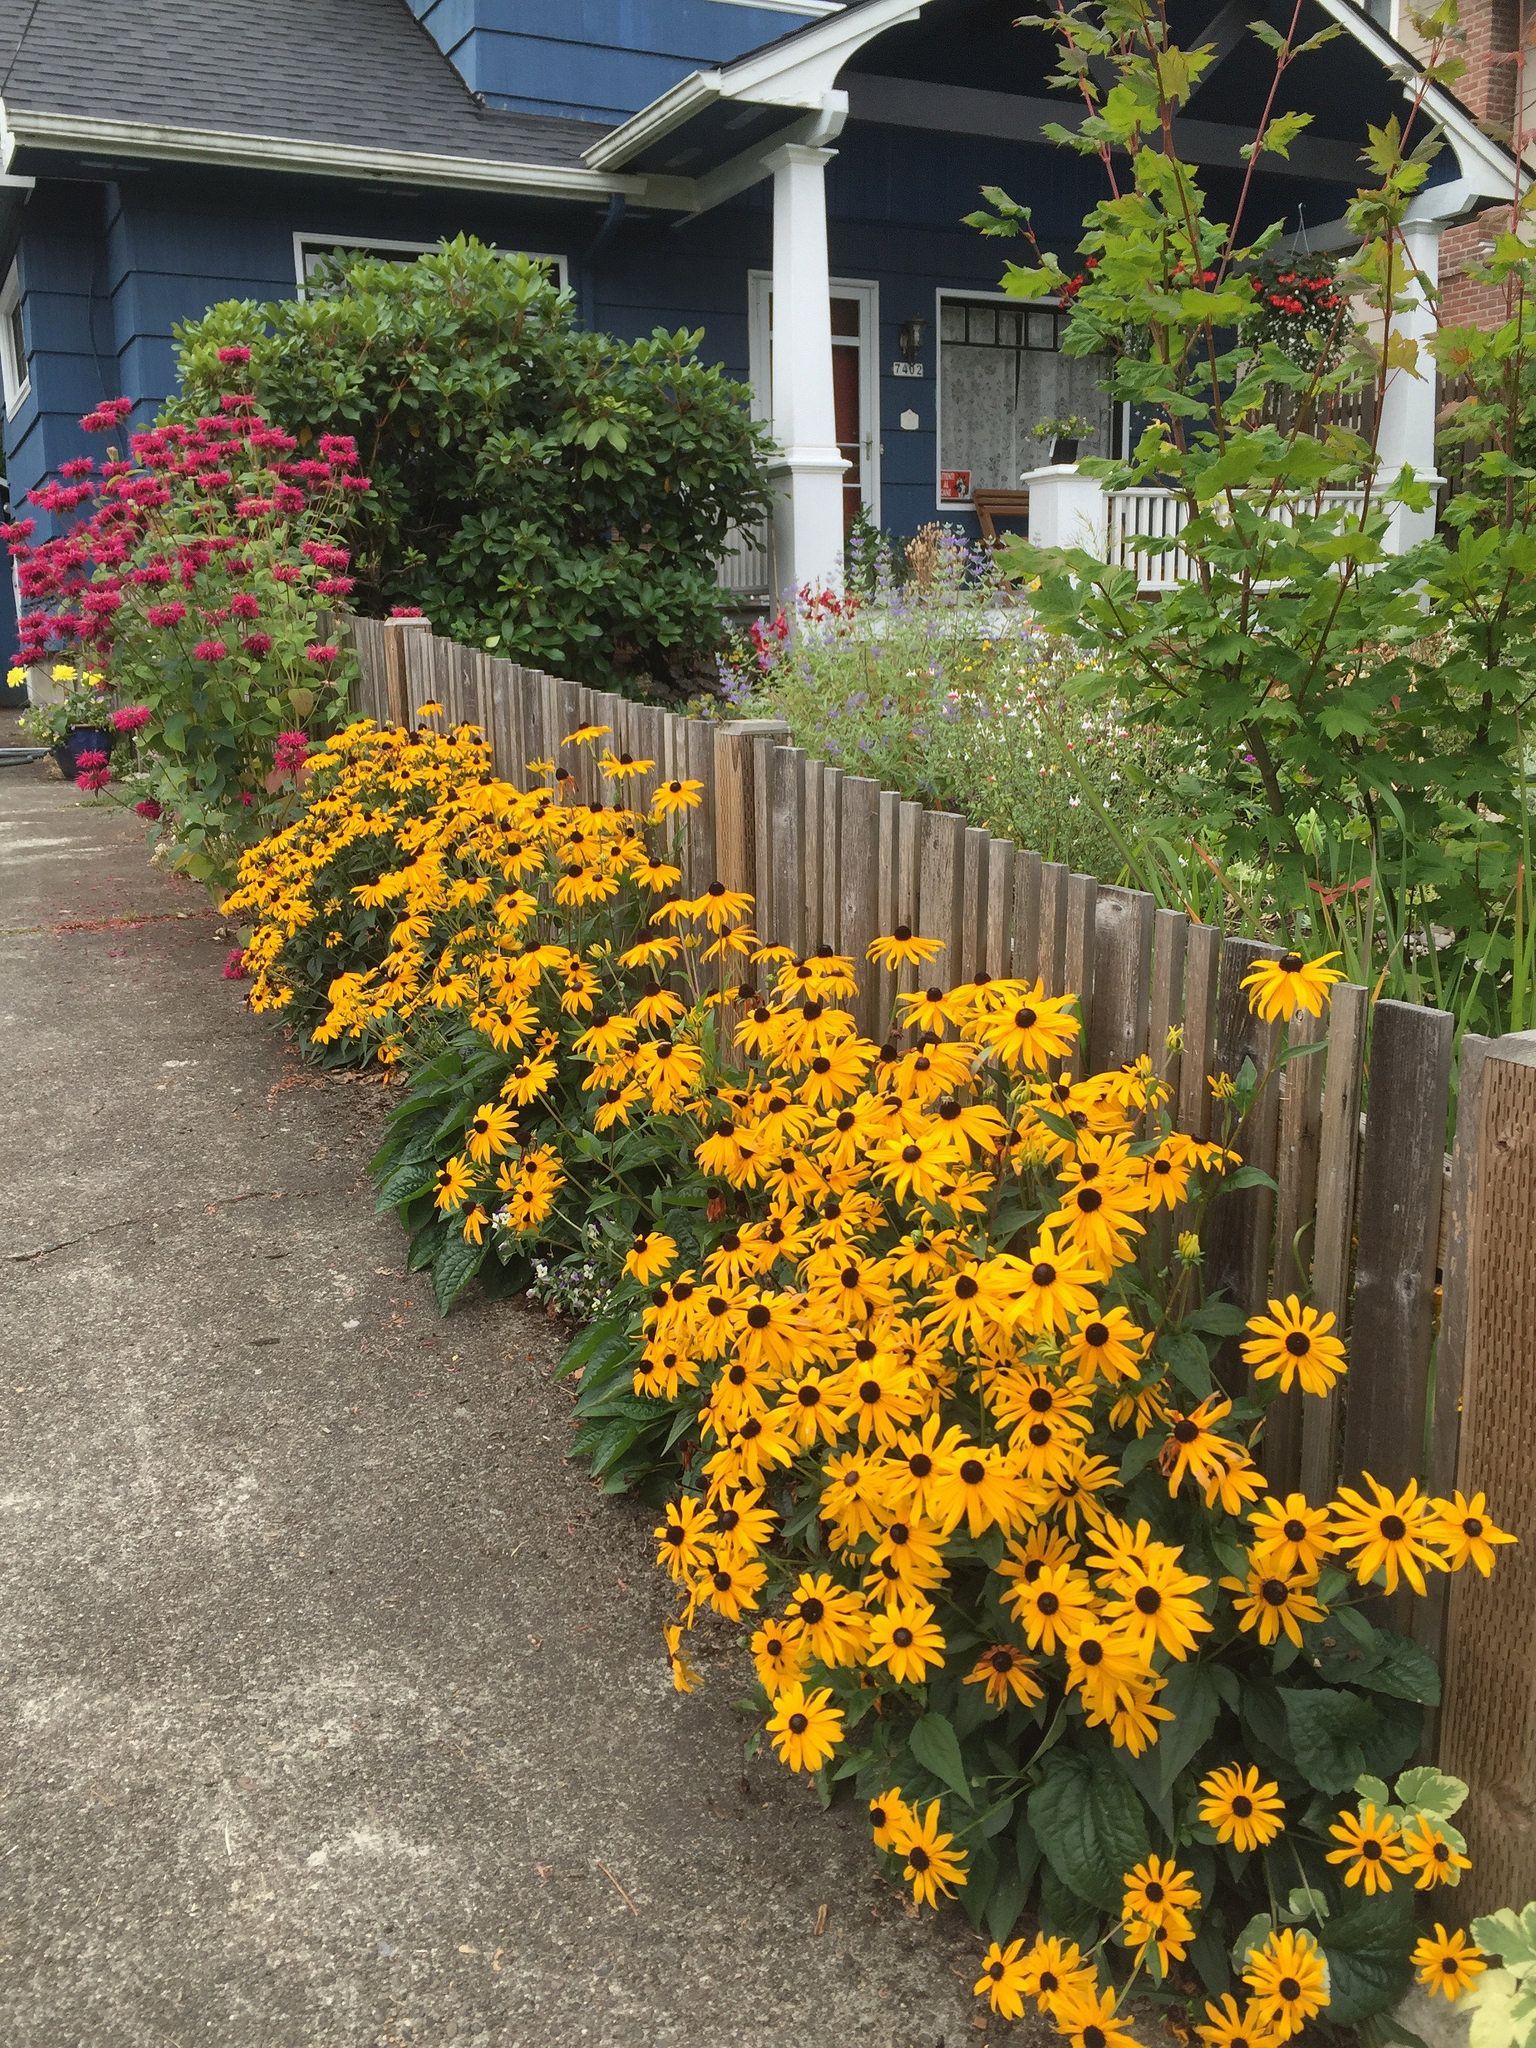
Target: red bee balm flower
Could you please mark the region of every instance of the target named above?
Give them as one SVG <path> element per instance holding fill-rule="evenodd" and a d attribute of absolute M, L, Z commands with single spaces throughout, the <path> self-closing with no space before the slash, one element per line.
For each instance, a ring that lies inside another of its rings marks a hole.
<path fill-rule="evenodd" d="M 228 650 L 226 643 L 218 639 L 208 639 L 197 642 L 192 651 L 194 659 L 202 662 L 213 663 L 223 659 L 227 656 Z"/>

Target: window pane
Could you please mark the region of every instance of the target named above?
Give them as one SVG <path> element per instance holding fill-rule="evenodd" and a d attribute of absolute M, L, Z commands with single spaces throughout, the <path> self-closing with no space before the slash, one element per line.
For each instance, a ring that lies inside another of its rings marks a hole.
<path fill-rule="evenodd" d="M 860 331 L 860 304 L 856 299 L 834 295 L 831 300 L 831 330 L 834 336 L 857 337 Z"/>
<path fill-rule="evenodd" d="M 996 343 L 996 318 L 993 309 L 985 306 L 973 305 L 967 309 L 967 340 L 974 344 L 987 345 Z"/>
<path fill-rule="evenodd" d="M 998 341 L 1000 345 L 1015 347 L 1019 346 L 1022 315 L 1016 310 L 999 310 L 996 315 Z"/>
<path fill-rule="evenodd" d="M 1056 345 L 1054 315 L 1047 311 L 1031 311 L 1028 317 L 1028 346 L 1034 350 L 1053 350 Z"/>
<path fill-rule="evenodd" d="M 962 342 L 965 335 L 965 310 L 961 303 L 947 299 L 940 302 L 940 339 L 947 342 Z"/>

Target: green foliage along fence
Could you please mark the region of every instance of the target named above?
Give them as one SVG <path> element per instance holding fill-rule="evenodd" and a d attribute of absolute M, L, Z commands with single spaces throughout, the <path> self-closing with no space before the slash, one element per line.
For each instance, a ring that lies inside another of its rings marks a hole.
<path fill-rule="evenodd" d="M 1349 1376 L 1330 1400 L 1309 1402 L 1301 1429 L 1265 1438 L 1263 1464 L 1276 1489 L 1325 1495 L 1339 1470 L 1368 1470 L 1398 1490 L 1415 1476 L 1440 1494 L 1474 1471 L 1522 1542 L 1494 1588 L 1458 1579 L 1448 1622 L 1444 1591 L 1399 1618 L 1448 1661 L 1442 1748 L 1486 1819 L 1478 1890 L 1493 1899 L 1536 1892 L 1536 1821 L 1515 1843 L 1503 1817 L 1511 1799 L 1536 1812 L 1536 1656 L 1526 1624 L 1536 1589 L 1536 1318 L 1511 1313 L 1510 1286 L 1536 1297 L 1536 1201 L 1510 1208 L 1506 1188 L 1536 1195 L 1536 1072 L 1529 1038 L 1460 1040 L 1456 1132 L 1448 1155 L 1454 1024 L 1449 1013 L 1371 999 L 1366 988 L 1341 983 L 1322 1019 L 1294 1021 L 1318 1051 L 1286 1065 L 1249 1108 L 1236 1144 L 1270 1180 L 1229 1191 L 1214 1208 L 1205 1251 L 1209 1279 L 1250 1312 L 1294 1290 L 1335 1314 L 1349 1347 Z M 716 879 L 756 895 L 761 936 L 805 953 L 822 946 L 861 958 L 870 939 L 904 924 L 946 945 L 925 978 L 943 986 L 985 975 L 1039 978 L 1049 995 L 1074 991 L 1083 1010 L 1085 1071 L 1148 1056 L 1172 1086 L 1179 1127 L 1205 1137 L 1212 1124 L 1211 1077 L 1269 1068 L 1272 1029 L 1252 1017 L 1241 976 L 1277 949 L 1156 907 L 1150 895 L 1111 886 L 807 757 L 771 725 L 694 720 L 531 670 L 434 636 L 420 621 L 355 622 L 362 715 L 409 724 L 427 701 L 486 731 L 499 772 L 516 780 L 530 760 L 566 762 L 582 800 L 604 802 L 592 749 L 560 750 L 563 736 L 589 723 L 611 727 L 613 748 L 704 784 L 705 800 L 689 817 L 684 884 L 695 893 Z M 912 969 L 866 974 L 861 1027 L 877 1030 L 897 990 L 917 985 Z"/>

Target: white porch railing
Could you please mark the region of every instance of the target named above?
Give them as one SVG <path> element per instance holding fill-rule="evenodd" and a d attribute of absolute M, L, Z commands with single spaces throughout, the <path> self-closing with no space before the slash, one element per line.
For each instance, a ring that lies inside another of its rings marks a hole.
<path fill-rule="evenodd" d="M 726 549 L 718 564 L 717 579 L 720 590 L 734 603 L 744 606 L 770 603 L 775 591 L 772 556 L 772 526 L 766 519 L 761 525 L 748 529 L 732 528 L 727 538 Z"/>
<path fill-rule="evenodd" d="M 1176 545 L 1149 552 L 1147 541 L 1176 541 L 1190 516 L 1186 498 L 1166 488 L 1146 487 L 1108 493 L 1108 560 L 1114 565 L 1134 570 L 1141 593 L 1156 594 L 1190 580 L 1193 572 L 1188 556 Z M 1358 513 L 1365 502 L 1363 489 L 1328 490 L 1321 494 L 1321 508 Z M 1272 515 L 1286 524 L 1294 518 L 1298 501 L 1281 500 L 1274 506 Z"/>

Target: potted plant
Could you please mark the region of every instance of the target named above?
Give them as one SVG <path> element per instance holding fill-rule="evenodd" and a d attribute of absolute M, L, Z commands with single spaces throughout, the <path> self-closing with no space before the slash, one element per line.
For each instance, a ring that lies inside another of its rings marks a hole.
<path fill-rule="evenodd" d="M 20 719 L 21 730 L 49 747 L 64 779 L 74 781 L 80 772 L 80 755 L 90 753 L 110 754 L 118 736 L 111 720 L 111 691 L 105 675 L 97 671 L 78 671 L 70 663 L 57 663 L 52 669 L 52 680 L 64 690 L 56 701 L 29 709 Z"/>
<path fill-rule="evenodd" d="M 1075 413 L 1043 418 L 1037 424 L 1034 431 L 1037 439 L 1051 443 L 1051 462 L 1058 464 L 1074 464 L 1077 460 L 1081 441 L 1091 436 L 1094 430 L 1093 422 L 1084 416 Z"/>

